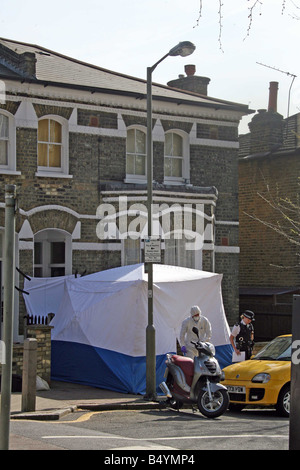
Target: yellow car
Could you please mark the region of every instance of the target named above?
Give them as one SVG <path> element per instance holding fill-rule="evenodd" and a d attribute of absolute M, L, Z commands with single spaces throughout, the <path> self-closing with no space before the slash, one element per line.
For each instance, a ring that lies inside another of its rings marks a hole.
<path fill-rule="evenodd" d="M 288 417 L 290 410 L 290 392 L 291 370 L 291 351 L 292 335 L 284 335 L 277 337 L 269 343 L 253 357 L 249 360 L 233 364 L 223 369 L 225 376 L 223 383 L 228 389 L 230 400 L 230 409 L 235 410 L 240 410 L 247 405 L 275 406 L 280 415 Z"/>

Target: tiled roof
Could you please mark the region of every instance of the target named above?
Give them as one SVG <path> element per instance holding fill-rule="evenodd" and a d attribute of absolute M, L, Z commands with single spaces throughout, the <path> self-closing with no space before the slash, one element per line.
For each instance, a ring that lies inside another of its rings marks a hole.
<path fill-rule="evenodd" d="M 299 147 L 298 122 L 300 122 L 300 113 L 284 118 L 284 125 L 282 133 L 282 144 L 275 149 L 271 153 L 274 155 L 282 154 L 283 152 L 294 151 L 294 150 L 299 152 Z M 251 156 L 251 132 L 246 134 L 240 135 L 239 140 L 239 158 L 242 158 Z M 252 157 L 264 157 L 270 154 L 270 151 L 255 154 L 253 154 Z"/>
<path fill-rule="evenodd" d="M 34 53 L 36 58 L 36 71 L 34 79 L 44 82 L 59 84 L 71 87 L 85 87 L 105 90 L 115 92 L 139 94 L 145 97 L 146 91 L 146 81 L 141 79 L 101 68 L 63 55 L 49 50 L 39 46 L 0 38 L 0 44 L 19 55 L 26 53 Z M 158 96 L 166 100 L 178 100 L 206 106 L 221 107 L 236 109 L 246 114 L 249 106 L 236 103 L 200 95 L 190 92 L 178 90 L 170 87 L 158 84 L 153 84 L 152 91 L 154 97 Z M 0 51 L 0 56 L 2 67 L 0 64 L 0 75 L 10 78 L 17 77 L 16 69 L 10 66 L 1 55 Z"/>

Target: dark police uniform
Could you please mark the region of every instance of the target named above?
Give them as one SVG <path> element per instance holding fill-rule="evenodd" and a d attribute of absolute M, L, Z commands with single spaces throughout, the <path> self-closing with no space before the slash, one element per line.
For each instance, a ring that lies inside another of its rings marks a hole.
<path fill-rule="evenodd" d="M 244 324 L 242 320 L 234 326 L 239 326 L 240 330 L 238 334 L 236 335 L 235 340 L 237 349 L 241 351 L 245 351 L 245 358 L 246 360 L 250 358 L 251 357 L 254 344 L 253 339 L 254 329 L 252 323 L 248 324 L 249 325 Z"/>
<path fill-rule="evenodd" d="M 242 320 L 233 326 L 232 334 L 235 338 L 235 344 L 237 349 L 245 352 L 245 360 L 250 359 L 252 352 L 254 344 L 253 337 L 254 339 L 254 328 L 252 322 L 247 324 Z M 254 321 L 254 313 L 248 310 L 244 312 L 243 316 Z"/>

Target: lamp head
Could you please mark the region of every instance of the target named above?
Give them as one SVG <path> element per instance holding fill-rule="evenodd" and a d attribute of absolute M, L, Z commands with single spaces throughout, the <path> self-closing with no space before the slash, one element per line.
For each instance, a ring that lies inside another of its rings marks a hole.
<path fill-rule="evenodd" d="M 188 41 L 184 41 L 182 42 L 181 42 L 170 50 L 168 55 L 172 56 L 176 56 L 180 55 L 180 56 L 184 57 L 188 56 L 192 54 L 196 48 L 196 46 L 192 43 Z"/>

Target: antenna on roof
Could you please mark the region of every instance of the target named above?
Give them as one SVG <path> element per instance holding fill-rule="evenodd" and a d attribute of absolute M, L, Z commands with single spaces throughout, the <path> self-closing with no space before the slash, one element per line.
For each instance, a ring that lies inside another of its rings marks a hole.
<path fill-rule="evenodd" d="M 289 89 L 288 98 L 288 105 L 287 116 L 287 120 L 289 117 L 290 99 L 290 97 L 291 89 L 294 81 L 297 76 L 296 75 L 289 72 L 288 72 L 281 70 L 278 68 L 270 66 L 267 65 L 259 62 L 255 62 L 258 64 L 271 69 L 275 70 L 279 72 L 287 75 L 292 77 L 292 81 Z"/>
<path fill-rule="evenodd" d="M 293 77 L 296 78 L 297 76 L 289 72 L 287 72 L 283 71 L 278 68 L 270 66 L 267 65 L 259 62 L 255 62 L 258 64 L 263 66 L 280 72 Z"/>

